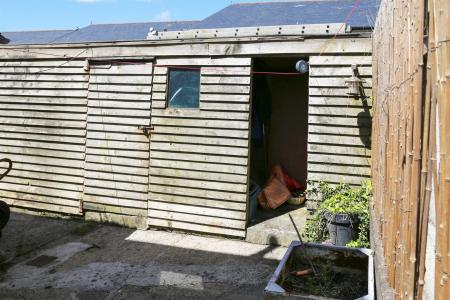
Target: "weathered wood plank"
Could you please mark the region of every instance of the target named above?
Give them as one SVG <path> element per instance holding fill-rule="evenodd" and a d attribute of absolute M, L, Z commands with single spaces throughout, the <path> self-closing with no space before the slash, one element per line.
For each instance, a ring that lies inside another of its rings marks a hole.
<path fill-rule="evenodd" d="M 239 230 L 210 226 L 196 224 L 177 221 L 175 220 L 167 220 L 152 218 L 151 214 L 148 223 L 150 226 L 159 227 L 178 229 L 189 231 L 200 232 L 211 234 L 217 234 L 221 235 L 241 237 L 245 237 L 245 230 Z"/>
<path fill-rule="evenodd" d="M 228 111 L 207 111 L 209 105 L 200 104 L 200 108 L 203 110 L 186 110 L 169 108 L 167 109 L 160 109 L 153 104 L 152 117 L 176 118 L 195 119 L 211 119 L 228 120 L 247 121 L 249 118 L 249 112 L 241 112 L 239 108 L 245 108 L 234 104 L 229 106 L 237 109 L 228 109 Z M 206 106 L 207 107 L 204 111 L 202 108 Z M 228 105 L 224 105 L 226 109 Z M 218 107 L 222 106 L 219 103 Z M 155 102 L 152 103 L 155 104 Z M 165 108 L 165 102 L 164 105 Z"/>
<path fill-rule="evenodd" d="M 25 182 L 28 180 L 32 181 L 37 180 L 43 180 L 51 182 L 64 183 L 71 183 L 82 186 L 83 182 L 83 177 L 52 173 L 48 172 L 49 173 L 42 172 L 38 167 L 25 164 L 20 164 L 20 165 L 16 162 L 14 162 L 14 167 L 8 175 L 8 177 L 15 177 L 19 178 Z M 6 171 L 6 168 L 0 167 L 1 172 Z"/>
<path fill-rule="evenodd" d="M 87 147 L 86 150 L 86 154 L 89 154 L 105 156 L 115 156 L 120 157 L 135 158 L 148 159 L 149 155 L 149 150 L 137 151 L 136 150 L 130 151 L 126 149 L 122 150 L 118 149 L 98 148 Z"/>
<path fill-rule="evenodd" d="M 309 95 L 311 96 L 332 97 L 336 96 L 341 97 L 354 97 L 347 94 L 349 90 L 348 91 L 348 87 L 340 87 L 342 88 L 336 87 L 329 88 L 327 87 L 310 87 L 309 90 Z M 365 86 L 364 91 L 365 95 L 368 96 L 372 95 L 372 89 Z"/>
<path fill-rule="evenodd" d="M 29 111 L 28 113 L 40 112 L 45 111 L 48 117 L 50 113 L 56 112 L 54 113 L 59 113 L 63 112 L 68 113 L 86 113 L 88 108 L 84 105 L 76 105 L 78 106 L 66 105 L 62 106 L 56 105 L 49 105 L 46 103 L 38 103 L 34 104 L 28 103 L 24 104 L 22 103 L 16 104 L 18 103 L 2 103 L 1 106 L 6 111 L 12 110 L 12 111 L 16 110 Z M 85 116 L 79 116 L 79 119 L 83 119 Z"/>
<path fill-rule="evenodd" d="M 238 75 L 245 76 L 249 76 L 251 73 L 251 68 L 249 67 L 204 67 L 202 68 L 201 69 L 201 75 L 229 75 L 240 76 Z"/>
<path fill-rule="evenodd" d="M 0 152 L 6 156 L 9 154 L 13 154 L 44 157 L 67 158 L 68 156 L 72 159 L 77 160 L 83 160 L 86 155 L 82 152 L 70 152 L 69 155 L 66 151 L 52 150 L 48 149 L 30 148 L 19 146 L 3 146 L 3 144 L 0 148 Z"/>
<path fill-rule="evenodd" d="M 171 194 L 183 195 L 196 197 L 216 199 L 220 200 L 240 202 L 245 202 L 248 196 L 244 193 L 238 193 L 224 192 L 211 190 L 190 188 L 159 185 L 153 184 L 151 187 L 151 191 L 160 193 Z"/>
<path fill-rule="evenodd" d="M 208 181 L 200 180 L 195 180 L 179 178 L 168 178 L 164 177 L 150 176 L 150 185 L 154 184 L 165 185 L 170 185 L 182 187 L 186 187 L 206 189 L 222 191 L 239 192 L 244 194 L 247 190 L 247 184 L 242 184 L 219 182 Z"/>
<path fill-rule="evenodd" d="M 39 156 L 34 156 L 23 154 L 14 154 L 10 153 L 6 155 L 14 162 L 18 162 L 32 164 L 42 165 L 55 166 L 73 168 L 83 168 L 84 162 L 83 160 L 75 160 L 70 157 L 63 158 L 59 158 Z"/>
<path fill-rule="evenodd" d="M 329 125 L 346 126 L 362 126 L 366 127 L 371 125 L 371 119 L 372 118 L 363 116 L 365 117 L 360 118 L 352 116 L 344 117 L 331 116 L 323 115 L 310 115 L 308 118 L 308 124 L 314 124 L 318 125 L 323 124 Z"/>
<path fill-rule="evenodd" d="M 158 151 L 153 149 L 150 153 L 150 157 L 156 159 L 158 158 L 163 159 L 168 159 L 178 161 L 189 161 L 211 163 L 229 164 L 234 165 L 247 166 L 248 162 L 248 157 L 234 157 L 219 155 L 197 154 L 188 153 L 166 152 Z"/>
<path fill-rule="evenodd" d="M 83 202 L 83 207 L 86 212 L 86 214 L 89 214 L 89 211 L 103 212 L 107 212 L 112 213 L 116 215 L 126 215 L 136 217 L 147 217 L 148 213 L 147 209 L 122 206 L 115 206 L 101 203 L 91 202 L 87 201 Z"/>
<path fill-rule="evenodd" d="M 57 143 L 57 142 L 61 143 L 84 144 L 86 139 L 83 137 L 75 137 L 60 135 L 37 134 L 33 133 L 13 132 L 4 131 L 0 137 L 0 139 L 11 140 L 17 140 L 15 139 L 23 140 L 38 141 L 42 141 L 50 143 Z"/>
<path fill-rule="evenodd" d="M 370 168 L 370 157 L 364 156 L 345 155 L 325 154 L 308 153 L 308 162 L 318 163 L 333 164 L 339 164 L 352 165 L 365 166 Z"/>
<path fill-rule="evenodd" d="M 0 61 L 0 68 L 7 67 L 46 67 L 71 68 L 76 67 L 80 68 L 84 67 L 85 63 L 84 59 L 77 60 L 75 59 L 69 59 L 65 60 L 56 58 L 49 60 L 28 60 L 4 61 Z"/>
<path fill-rule="evenodd" d="M 151 99 L 151 93 L 144 93 L 140 94 L 128 92 L 129 93 L 117 93 L 113 91 L 107 92 L 103 91 L 99 92 L 90 90 L 89 93 L 88 98 L 94 100 L 114 100 L 129 101 L 127 100 L 134 101 L 150 101 Z"/>
<path fill-rule="evenodd" d="M 24 103 L 24 105 L 29 104 L 37 104 L 60 105 L 72 105 L 76 106 L 79 105 L 86 106 L 87 102 L 86 97 L 82 98 L 78 97 L 53 97 L 51 96 L 47 97 L 43 97 L 36 95 L 24 95 L 20 96 L 16 95 L 0 95 L 0 103 L 13 103 L 20 104 Z"/>
<path fill-rule="evenodd" d="M 52 81 L 59 82 L 87 82 L 89 77 L 87 73 L 79 74 L 64 74 L 62 77 L 58 74 L 53 74 L 41 73 L 37 74 L 23 73 L 13 73 L 1 74 L 0 72 L 0 81 L 37 81 L 54 82 Z"/>
<path fill-rule="evenodd" d="M 163 134 L 184 135 L 207 136 L 214 137 L 233 138 L 248 139 L 248 130 L 232 129 L 199 128 L 185 127 L 179 127 L 163 126 L 155 125 L 154 130 L 154 134 Z"/>
<path fill-rule="evenodd" d="M 156 67 L 159 68 L 162 66 L 196 66 L 194 65 L 203 66 L 229 66 L 233 67 L 238 66 L 251 66 L 251 58 L 229 57 L 220 58 L 200 57 L 197 58 L 158 58 Z"/>
<path fill-rule="evenodd" d="M 214 84 L 219 85 L 224 84 L 245 85 L 250 85 L 251 79 L 249 76 L 237 76 L 233 77 L 227 76 L 206 76 L 206 75 L 201 77 L 201 83 L 202 85 L 207 84 Z"/>
<path fill-rule="evenodd" d="M 311 133 L 332 134 L 335 135 L 346 135 L 363 136 L 368 137 L 371 133 L 371 128 L 369 127 L 350 127 L 346 126 L 324 125 L 319 125 L 313 124 L 315 125 L 309 125 L 308 128 L 308 132 Z"/>
<path fill-rule="evenodd" d="M 350 56 L 338 55 L 334 56 L 326 55 L 322 55 L 320 56 L 311 56 L 309 62 L 311 66 L 322 65 L 347 65 L 351 66 L 353 64 L 364 66 L 372 66 L 372 55 L 354 55 Z"/>
<path fill-rule="evenodd" d="M 98 203 L 101 203 L 115 205 L 121 205 L 135 207 L 143 208 L 147 208 L 147 204 L 146 202 L 148 197 L 147 192 L 142 193 L 138 192 L 108 188 L 101 186 L 96 186 L 98 187 L 87 185 L 91 183 L 88 180 L 85 187 L 85 195 L 88 195 L 85 200 L 89 202 L 97 202 L 92 200 L 97 197 L 102 199 L 111 198 L 111 200 L 104 200 Z M 105 197 L 98 197 L 103 196 Z"/>
<path fill-rule="evenodd" d="M 194 170 L 203 171 L 211 171 L 230 174 L 238 174 L 247 175 L 247 166 L 228 165 L 211 163 L 206 163 L 186 161 L 166 160 L 151 158 L 150 163 L 151 167 L 171 168 L 178 169 Z"/>
<path fill-rule="evenodd" d="M 370 177 L 357 176 L 357 175 L 354 176 L 346 174 L 347 175 L 335 174 L 331 174 L 319 172 L 317 173 L 308 171 L 308 179 L 314 181 L 323 181 L 333 183 L 346 183 L 354 185 L 359 185 L 364 181 L 370 179 Z"/>
<path fill-rule="evenodd" d="M 150 118 L 150 111 L 149 109 L 143 110 L 116 108 L 112 108 L 100 107 L 102 108 L 89 107 L 89 109 L 88 114 L 94 116 L 94 115 L 101 116 L 110 116 L 131 117 L 146 118 Z"/>
<path fill-rule="evenodd" d="M 156 202 L 151 202 L 148 207 L 153 210 L 171 211 L 176 212 L 188 214 L 200 215 L 217 217 L 222 218 L 227 218 L 241 220 L 245 220 L 246 216 L 246 213 L 241 211 L 229 210 L 213 208 L 205 207 L 199 207 L 195 206 L 172 203 Z"/>
<path fill-rule="evenodd" d="M 163 219 L 173 220 L 185 222 L 192 222 L 209 225 L 240 229 L 245 229 L 245 221 L 234 220 L 215 217 L 204 216 L 202 215 L 201 217 L 194 215 L 175 212 L 162 211 L 151 209 L 149 209 L 149 214 L 150 218 L 154 218 Z"/>
<path fill-rule="evenodd" d="M 148 175 L 146 176 L 138 176 L 130 174 L 123 174 L 108 172 L 97 171 L 86 168 L 85 175 L 86 178 L 91 178 L 101 180 L 117 181 L 133 183 L 144 184 L 148 184 Z"/>
<path fill-rule="evenodd" d="M 153 141 L 151 141 L 150 146 L 151 150 L 160 150 L 174 152 L 183 152 L 194 153 L 213 154 L 222 155 L 239 156 L 247 156 L 249 152 L 247 148 L 230 147 L 222 146 L 193 145 L 189 144 L 168 143 Z"/>
<path fill-rule="evenodd" d="M 85 128 L 85 122 L 81 120 L 82 121 L 66 120 L 60 120 L 42 119 L 20 118 L 0 117 L 0 124 L 6 124 L 24 126 L 28 125 L 32 126 L 55 127 L 59 128 L 63 127 L 76 128 Z"/>
<path fill-rule="evenodd" d="M 34 81 L 1 81 L 0 89 L 41 89 L 76 90 L 80 90 L 85 91 L 88 87 L 88 82 L 56 82 Z"/>
<path fill-rule="evenodd" d="M 344 154 L 353 155 L 370 156 L 371 154 L 371 150 L 367 148 L 363 147 L 348 147 L 347 145 L 337 144 L 318 144 L 308 143 L 308 152 L 329 153 Z"/>
<path fill-rule="evenodd" d="M 370 166 L 363 167 L 355 166 L 349 166 L 333 164 L 320 163 L 308 162 L 308 171 L 329 173 L 344 174 L 355 175 L 370 176 L 371 173 Z"/>
<path fill-rule="evenodd" d="M 212 120 L 190 119 L 180 119 L 170 118 L 156 117 L 151 119 L 154 125 L 161 125 L 180 126 L 193 127 L 212 128 L 235 129 L 248 129 L 249 125 L 247 121 L 221 120 Z"/>
<path fill-rule="evenodd" d="M 139 193 L 147 193 L 148 191 L 148 184 L 146 183 L 137 183 L 125 182 L 114 180 L 111 181 L 107 180 L 98 180 L 93 178 L 89 178 L 85 183 L 87 187 L 88 186 L 107 189 L 132 190 L 131 191 Z"/>
<path fill-rule="evenodd" d="M 96 65 L 91 65 L 90 70 L 90 75 L 100 75 L 100 74 L 109 76 L 114 75 L 152 75 L 152 63 L 148 63 L 136 64 L 117 64 L 107 65 L 109 64 L 94 66 Z"/>
<path fill-rule="evenodd" d="M 154 167 L 150 167 L 150 175 L 155 176 L 159 176 L 181 178 L 188 178 L 194 180 L 196 179 L 201 180 L 206 180 L 231 183 L 246 184 L 247 182 L 247 176 L 233 174 L 213 173 L 212 172 L 196 171 L 180 170 L 160 168 Z M 156 192 L 152 187 L 151 188 L 151 192 Z"/>
<path fill-rule="evenodd" d="M 27 96 L 31 96 L 54 97 L 74 97 L 85 98 L 87 94 L 87 90 L 64 90 L 60 89 L 58 90 L 46 89 L 48 90 L 40 89 L 11 89 L 3 88 L 2 89 L 0 85 L 0 95 L 4 95 Z"/>
<path fill-rule="evenodd" d="M 249 103 L 250 99 L 250 95 L 240 95 L 226 94 L 228 95 L 222 94 L 200 94 L 200 102 L 236 102 Z"/>
<path fill-rule="evenodd" d="M 23 198 L 37 201 L 42 202 L 47 202 L 45 199 L 48 197 L 53 197 L 54 204 L 58 204 L 72 206 L 78 206 L 78 199 L 81 199 L 82 192 L 48 188 L 36 186 L 16 184 L 4 182 L 0 182 L 0 196 L 15 198 Z"/>
<path fill-rule="evenodd" d="M 240 202 L 223 201 L 219 200 L 202 198 L 175 195 L 154 193 L 155 192 L 149 192 L 149 207 L 152 207 L 152 203 L 157 202 L 164 202 L 174 204 L 176 203 L 181 204 L 191 205 L 212 208 L 217 208 L 234 210 L 245 211 L 246 209 L 246 203 Z"/>
<path fill-rule="evenodd" d="M 144 109 L 150 110 L 151 103 L 150 102 L 142 102 L 140 101 L 136 102 L 126 101 L 104 100 L 98 100 L 90 99 L 88 105 L 91 108 L 113 108 L 125 110 L 146 110 Z"/>
<path fill-rule="evenodd" d="M 52 118 L 60 120 L 84 120 L 86 114 L 80 113 L 64 112 L 56 111 L 52 112 L 51 115 L 47 112 L 37 111 L 38 110 L 33 111 L 23 110 L 0 110 L 0 116 L 4 117 L 5 116 L 16 118 Z"/>
<path fill-rule="evenodd" d="M 151 137 L 152 141 L 177 143 L 201 144 L 205 145 L 228 146 L 248 148 L 248 141 L 243 139 L 230 138 L 208 137 L 187 136 L 181 135 L 171 135 L 154 133 Z"/>
<path fill-rule="evenodd" d="M 239 104 L 235 103 L 231 104 L 227 103 L 222 103 L 202 102 L 204 103 L 200 103 L 200 109 L 203 110 L 225 111 L 227 111 L 228 115 L 231 111 L 239 111 L 248 112 L 250 108 L 250 104 Z M 244 115 L 243 119 L 249 119 L 248 115 L 246 116 Z"/>
<path fill-rule="evenodd" d="M 58 150 L 70 152 L 84 152 L 84 145 L 67 144 L 59 143 L 46 142 L 42 141 L 16 140 L 10 140 L 0 139 L 0 144 L 2 147 L 5 146 L 26 147 L 44 149 Z"/>
<path fill-rule="evenodd" d="M 359 137 L 361 136 L 346 136 L 340 135 L 324 134 L 320 134 L 310 133 L 308 136 L 308 142 L 311 143 L 337 144 L 346 145 L 349 147 L 365 147 L 365 142 L 370 141 L 370 138 L 367 136 Z"/>
<path fill-rule="evenodd" d="M 127 166 L 114 165 L 110 164 L 104 164 L 98 163 L 86 162 L 85 166 L 87 170 L 97 171 L 102 172 L 115 173 L 128 174 L 136 176 L 148 176 L 148 172 L 147 168 L 143 168 Z"/>
<path fill-rule="evenodd" d="M 249 94 L 250 90 L 250 86 L 238 85 L 201 85 L 200 90 L 201 93 L 225 94 Z"/>
<path fill-rule="evenodd" d="M 313 77 L 322 76 L 326 77 L 333 76 L 346 76 L 350 77 L 354 74 L 352 68 L 347 66 L 331 67 L 321 66 L 317 65 L 310 68 L 309 73 L 310 76 Z M 358 71 L 360 76 L 365 77 L 365 76 L 370 77 L 372 76 L 372 69 L 371 65 L 366 67 L 358 67 Z"/>
<path fill-rule="evenodd" d="M 144 160 L 140 158 L 127 158 L 112 156 L 102 156 L 90 154 L 86 156 L 86 162 L 90 162 L 104 164 L 120 165 L 125 166 L 144 168 L 148 168 L 149 164 L 148 160 Z"/>
<path fill-rule="evenodd" d="M 80 192 L 83 192 L 83 185 L 69 182 L 65 182 L 48 180 L 42 180 L 42 178 L 27 178 L 17 177 L 11 176 L 10 172 L 7 177 L 2 179 L 2 182 L 16 184 L 40 187 L 65 190 Z M 15 172 L 16 175 L 24 172 Z M 37 177 L 39 176 L 34 176 Z"/>
<path fill-rule="evenodd" d="M 112 84 L 116 85 L 121 84 L 129 84 L 136 85 L 134 84 L 145 85 L 151 85 L 152 83 L 153 76 L 150 74 L 146 76 L 122 75 L 98 75 L 92 74 L 89 81 L 94 85 L 99 84 Z"/>
<path fill-rule="evenodd" d="M 336 77 L 310 77 L 309 80 L 309 86 L 312 87 L 347 87 L 346 81 L 350 79 L 348 78 Z M 364 78 L 362 84 L 363 87 L 371 87 L 372 85 L 372 79 L 370 78 Z"/>
<path fill-rule="evenodd" d="M 326 97 L 314 96 L 310 96 L 309 99 L 309 104 L 312 105 L 338 106 L 343 106 L 362 107 L 366 105 L 370 108 L 372 107 L 372 102 L 371 98 L 365 99 L 365 103 L 362 99 L 355 99 L 347 96 L 345 97 Z"/>
<path fill-rule="evenodd" d="M 74 207 L 66 206 L 59 204 L 51 204 L 39 202 L 36 202 L 32 199 L 26 199 L 22 198 L 18 199 L 13 197 L 9 198 L 3 196 L 2 200 L 6 202 L 9 206 L 14 207 L 22 207 L 34 209 L 42 211 L 50 211 L 74 215 L 80 215 L 81 213 L 78 207 Z M 24 198 L 29 198 L 28 196 Z"/>

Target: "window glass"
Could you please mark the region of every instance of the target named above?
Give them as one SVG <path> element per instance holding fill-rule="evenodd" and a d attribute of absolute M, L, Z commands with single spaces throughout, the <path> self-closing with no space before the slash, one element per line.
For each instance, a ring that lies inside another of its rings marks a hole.
<path fill-rule="evenodd" d="M 179 70 L 173 69 L 169 71 L 169 80 L 168 103 L 168 107 L 173 108 L 199 108 L 199 98 L 200 76 L 200 70 Z"/>

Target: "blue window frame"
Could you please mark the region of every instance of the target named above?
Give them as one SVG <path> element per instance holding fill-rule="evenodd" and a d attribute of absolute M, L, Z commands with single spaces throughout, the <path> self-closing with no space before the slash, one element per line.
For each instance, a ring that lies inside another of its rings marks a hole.
<path fill-rule="evenodd" d="M 170 108 L 199 108 L 199 101 L 200 79 L 200 70 L 176 69 L 169 69 L 169 78 L 168 91 L 167 106 Z"/>

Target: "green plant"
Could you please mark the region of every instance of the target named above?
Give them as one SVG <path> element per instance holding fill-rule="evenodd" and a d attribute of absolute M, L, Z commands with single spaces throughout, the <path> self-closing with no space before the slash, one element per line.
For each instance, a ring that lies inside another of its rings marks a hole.
<path fill-rule="evenodd" d="M 326 228 L 327 222 L 324 216 L 326 213 L 339 214 L 347 214 L 358 219 L 358 238 L 346 245 L 349 247 L 369 247 L 369 227 L 370 223 L 369 212 L 369 205 L 372 194 L 372 185 L 370 181 L 365 181 L 360 188 L 352 188 L 346 184 L 333 185 L 323 182 L 308 182 L 308 188 L 307 192 L 309 197 L 317 200 L 317 208 L 311 219 L 307 222 L 304 234 L 306 240 L 313 242 L 324 242 L 328 237 L 328 232 Z"/>

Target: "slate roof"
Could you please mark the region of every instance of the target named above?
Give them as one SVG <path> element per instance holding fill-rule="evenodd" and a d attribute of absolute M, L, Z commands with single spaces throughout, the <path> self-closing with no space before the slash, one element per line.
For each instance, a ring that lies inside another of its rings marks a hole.
<path fill-rule="evenodd" d="M 145 40 L 151 27 L 159 31 L 168 30 L 186 30 L 191 28 L 195 21 L 180 21 L 178 22 L 152 22 L 134 23 L 112 24 L 97 24 L 73 30 L 28 31 L 12 32 L 5 32 L 1 33 L 10 40 L 10 44 L 16 45 L 25 44 L 42 44 L 65 43 L 94 42 L 121 41 Z"/>
<path fill-rule="evenodd" d="M 71 32 L 71 30 L 46 30 L 44 31 L 29 31 L 7 32 L 2 32 L 3 36 L 10 40 L 9 44 L 43 44 L 52 43 L 60 37 L 65 35 Z"/>
<path fill-rule="evenodd" d="M 233 4 L 201 21 L 148 22 L 138 23 L 110 24 L 97 24 L 73 30 L 26 31 L 18 32 L 2 32 L 3 36 L 10 40 L 9 44 L 15 45 L 26 44 L 44 44 L 67 43 L 98 42 L 145 40 L 151 27 L 159 31 L 176 31 L 194 29 L 229 28 L 242 27 L 287 25 L 340 23 L 344 22 L 348 14 L 352 10 L 355 0 L 308 0 L 306 1 L 244 3 Z M 380 0 L 362 0 L 350 18 L 346 23 L 354 28 L 362 28 L 369 29 L 374 26 Z"/>
<path fill-rule="evenodd" d="M 5 44 L 9 42 L 10 41 L 3 36 L 2 35 L 0 32 L 0 44 Z"/>
<path fill-rule="evenodd" d="M 343 23 L 349 13 L 355 4 L 355 0 L 331 0 L 319 1 L 301 1 L 279 2 L 253 3 L 241 3 L 233 4 L 214 14 L 193 26 L 199 29 L 241 27 L 266 26 L 309 24 Z M 380 0 L 363 0 L 346 23 L 352 27 L 363 28 L 373 28 L 378 10 Z"/>

